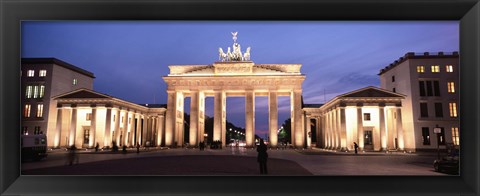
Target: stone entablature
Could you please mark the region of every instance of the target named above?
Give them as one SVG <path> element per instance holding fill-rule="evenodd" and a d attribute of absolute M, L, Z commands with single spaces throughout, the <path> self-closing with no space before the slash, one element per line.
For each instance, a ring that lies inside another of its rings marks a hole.
<path fill-rule="evenodd" d="M 169 65 L 170 72 L 168 76 L 211 76 L 234 75 L 302 75 L 300 71 L 302 64 L 256 64 L 251 61 L 236 61 L 232 62 L 216 62 L 212 65 Z"/>

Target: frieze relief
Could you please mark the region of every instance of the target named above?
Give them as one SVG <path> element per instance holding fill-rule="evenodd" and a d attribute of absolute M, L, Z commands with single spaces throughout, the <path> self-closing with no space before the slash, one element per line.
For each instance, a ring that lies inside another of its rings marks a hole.
<path fill-rule="evenodd" d="M 204 80 L 168 80 L 167 83 L 170 86 L 192 86 L 190 87 L 197 86 L 249 86 L 268 85 L 266 86 L 275 85 L 301 85 L 304 79 L 305 78 L 299 79 L 246 79 L 240 80 L 236 79 L 224 80 L 226 79 L 218 80 L 214 80 L 210 79 Z"/>

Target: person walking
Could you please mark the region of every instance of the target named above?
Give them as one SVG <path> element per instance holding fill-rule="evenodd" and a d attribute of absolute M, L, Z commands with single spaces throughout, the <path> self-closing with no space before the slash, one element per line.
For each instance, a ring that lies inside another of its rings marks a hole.
<path fill-rule="evenodd" d="M 356 142 L 354 142 L 355 155 L 356 154 L 358 154 L 358 146 Z"/>
<path fill-rule="evenodd" d="M 265 144 L 263 139 L 260 139 L 260 143 L 257 148 L 258 156 L 257 155 L 257 160 L 259 163 L 260 169 L 260 173 L 263 174 L 268 174 L 266 162 L 267 162 L 268 155 L 267 151 L 267 147 Z"/>
<path fill-rule="evenodd" d="M 140 145 L 137 141 L 136 149 L 137 147 L 137 153 L 139 153 Z"/>
<path fill-rule="evenodd" d="M 99 148 L 99 143 L 97 141 L 95 148 L 95 152 L 98 152 Z"/>

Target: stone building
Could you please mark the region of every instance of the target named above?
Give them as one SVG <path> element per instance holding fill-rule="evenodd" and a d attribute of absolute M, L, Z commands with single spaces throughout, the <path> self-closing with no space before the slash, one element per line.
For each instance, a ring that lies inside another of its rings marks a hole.
<path fill-rule="evenodd" d="M 93 89 L 93 84 L 94 74 L 90 72 L 55 58 L 22 58 L 21 63 L 21 95 L 22 121 L 21 134 L 47 134 L 47 138 L 53 138 L 54 132 L 48 130 L 54 130 L 56 126 L 56 120 L 57 112 L 56 108 L 57 102 L 51 98 L 57 95 L 63 93 L 82 88 L 89 89 Z M 48 145 L 53 147 L 53 140 L 48 140 Z"/>
<path fill-rule="evenodd" d="M 413 139 L 405 140 L 405 147 L 409 149 L 425 150 L 437 148 L 437 144 L 442 145 L 450 144 L 459 145 L 459 114 L 458 110 L 459 106 L 459 56 L 458 52 L 446 53 L 442 52 L 434 53 L 417 53 L 409 52 L 380 71 L 381 88 L 406 95 L 406 98 L 402 100 L 403 111 L 402 116 L 405 136 Z M 442 132 L 437 135 L 434 131 L 436 127 L 440 128 Z"/>

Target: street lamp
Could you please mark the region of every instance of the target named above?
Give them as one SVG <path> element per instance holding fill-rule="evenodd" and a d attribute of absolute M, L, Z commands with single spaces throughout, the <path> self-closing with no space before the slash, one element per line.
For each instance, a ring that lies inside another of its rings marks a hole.
<path fill-rule="evenodd" d="M 438 128 L 438 123 L 434 129 L 434 132 L 437 136 L 437 156 L 439 160 L 440 158 L 439 147 L 440 139 L 439 137 L 441 132 L 441 128 L 439 126 Z"/>

